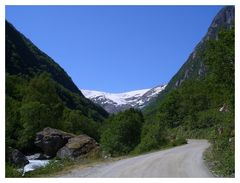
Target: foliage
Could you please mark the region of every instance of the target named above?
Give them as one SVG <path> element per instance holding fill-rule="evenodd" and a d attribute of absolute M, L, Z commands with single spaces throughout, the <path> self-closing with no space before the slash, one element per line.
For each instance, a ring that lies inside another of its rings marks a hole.
<path fill-rule="evenodd" d="M 73 133 L 76 134 L 83 134 L 81 133 L 87 134 L 92 137 L 96 140 L 99 140 L 99 134 L 98 130 L 100 126 L 100 124 L 88 118 L 82 114 L 80 110 L 70 110 L 67 108 L 66 108 L 63 113 L 63 120 L 64 122 L 61 127 L 64 131 L 68 131 Z"/>
<path fill-rule="evenodd" d="M 164 128 L 160 123 L 156 122 L 151 122 L 153 123 L 145 123 L 142 129 L 141 136 L 141 140 L 137 147 L 136 147 L 134 151 L 135 153 L 139 153 L 146 152 L 151 150 L 158 149 L 163 146 L 167 144 L 166 134 Z"/>
<path fill-rule="evenodd" d="M 102 147 L 104 151 L 113 155 L 121 155 L 129 153 L 140 141 L 141 130 L 144 120 L 141 112 L 137 110 L 133 109 L 130 109 L 123 112 L 117 113 L 119 114 L 114 115 L 107 120 L 105 125 L 102 129 L 101 138 L 100 142 Z"/>
<path fill-rule="evenodd" d="M 184 144 L 188 143 L 187 142 L 185 138 L 181 137 L 182 138 L 178 138 L 172 141 L 171 141 L 170 145 L 171 143 L 171 146 L 176 146 Z"/>
<path fill-rule="evenodd" d="M 204 54 L 204 62 L 207 67 L 209 71 L 209 76 L 216 85 L 220 85 L 222 89 L 223 88 L 226 88 L 232 91 L 234 90 L 234 86 L 235 80 L 234 76 L 235 74 L 235 45 L 234 28 L 231 29 L 227 31 L 223 30 L 219 32 L 217 40 L 211 40 L 209 41 L 207 46 L 207 50 Z"/>
<path fill-rule="evenodd" d="M 21 177 L 21 174 L 18 170 L 17 172 L 17 167 L 14 166 L 8 163 L 6 163 L 5 166 L 5 177 L 10 178 Z"/>

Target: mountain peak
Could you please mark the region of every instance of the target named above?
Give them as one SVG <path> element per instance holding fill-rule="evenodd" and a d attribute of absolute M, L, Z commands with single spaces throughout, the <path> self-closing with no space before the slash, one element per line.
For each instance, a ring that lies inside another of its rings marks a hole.
<path fill-rule="evenodd" d="M 234 6 L 227 6 L 223 8 L 222 8 L 215 17 L 212 22 L 205 37 L 205 39 L 216 39 L 217 33 L 220 28 L 226 28 L 228 29 L 232 27 L 235 20 L 234 21 L 235 15 L 235 10 Z"/>
<path fill-rule="evenodd" d="M 122 93 L 113 93 L 98 91 L 89 90 L 81 89 L 81 90 L 85 97 L 90 99 L 91 100 L 95 103 L 101 106 L 107 111 L 110 113 L 114 113 L 125 110 L 131 108 L 138 108 L 140 109 L 144 107 L 163 90 L 167 86 L 165 85 L 161 85 L 153 88 L 147 89 L 136 90 Z"/>

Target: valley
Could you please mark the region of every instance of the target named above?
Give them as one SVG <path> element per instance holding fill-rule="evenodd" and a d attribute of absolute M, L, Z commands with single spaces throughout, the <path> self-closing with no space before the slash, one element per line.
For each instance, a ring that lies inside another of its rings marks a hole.
<path fill-rule="evenodd" d="M 235 22 L 235 6 L 224 6 L 216 15 L 212 21 L 206 33 L 195 47 L 186 61 L 168 83 L 149 88 L 120 93 L 111 93 L 78 88 L 69 75 L 59 64 L 35 45 L 9 22 L 5 21 L 6 70 L 5 77 L 6 90 L 5 95 L 5 105 L 6 117 L 5 121 L 6 131 L 5 143 L 6 151 L 5 165 L 6 169 L 6 177 L 29 177 L 48 176 L 52 173 L 56 173 L 76 163 L 82 164 L 86 161 L 101 161 L 124 156 L 135 156 L 117 161 L 97 164 L 93 166 L 76 167 L 59 175 L 61 177 L 213 177 L 212 172 L 216 175 L 222 177 L 235 177 Z M 49 162 L 46 166 L 30 172 L 24 172 L 24 166 L 30 166 L 38 161 Z M 203 158 L 211 166 L 206 168 Z M 160 77 L 160 67 L 156 77 Z M 79 77 L 87 77 L 79 73 Z M 85 68 L 83 68 L 79 68 L 79 72 Z"/>

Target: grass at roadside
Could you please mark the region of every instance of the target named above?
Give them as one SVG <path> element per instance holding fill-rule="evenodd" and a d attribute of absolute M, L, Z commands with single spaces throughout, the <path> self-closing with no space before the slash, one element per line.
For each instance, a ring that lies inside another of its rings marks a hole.
<path fill-rule="evenodd" d="M 219 177 L 228 177 L 232 178 L 235 177 L 234 166 L 234 151 L 230 148 L 232 147 L 220 148 L 222 149 L 217 148 L 213 144 L 205 151 L 204 156 L 204 157 L 207 166 L 214 176 Z"/>
<path fill-rule="evenodd" d="M 19 167 L 16 167 L 8 163 L 6 163 L 5 166 L 5 176 L 8 178 L 14 178 L 21 177 L 21 173 L 17 171 L 17 168 Z"/>
<path fill-rule="evenodd" d="M 160 147 L 146 151 L 139 151 L 139 149 L 136 149 L 129 153 L 130 158 L 131 157 L 139 155 L 148 154 L 153 152 L 157 152 L 157 151 L 169 149 L 174 147 L 182 145 L 187 144 L 187 140 L 183 138 L 179 138 L 177 139 L 176 139 Z"/>

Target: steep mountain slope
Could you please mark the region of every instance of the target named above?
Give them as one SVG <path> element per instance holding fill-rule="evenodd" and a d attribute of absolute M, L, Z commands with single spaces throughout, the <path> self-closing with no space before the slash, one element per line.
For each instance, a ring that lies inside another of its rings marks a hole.
<path fill-rule="evenodd" d="M 28 39 L 14 28 L 11 24 L 6 21 L 6 72 L 12 75 L 16 75 L 20 73 L 32 77 L 37 74 L 44 72 L 51 73 L 52 78 L 60 84 L 72 92 L 79 93 L 80 96 L 81 94 L 78 89 L 71 79 L 63 69 L 47 55 L 40 50 L 34 45 L 33 45 L 29 39 Z"/>
<path fill-rule="evenodd" d="M 98 137 L 97 130 L 99 123 L 105 119 L 109 114 L 102 108 L 83 96 L 81 92 L 76 86 L 71 79 L 63 69 L 47 55 L 40 50 L 28 39 L 14 28 L 11 24 L 6 21 L 6 107 L 6 141 L 8 145 L 22 149 L 31 149 L 35 132 L 42 130 L 46 126 L 63 129 L 63 130 L 76 133 L 86 133 L 96 138 Z"/>
<path fill-rule="evenodd" d="M 107 111 L 110 113 L 115 113 L 131 108 L 137 108 L 141 109 L 146 106 L 149 102 L 156 98 L 159 93 L 163 91 L 166 86 L 167 85 L 161 85 L 150 89 L 145 89 L 133 91 L 122 93 L 109 93 L 97 91 L 85 90 L 81 90 L 85 96 L 91 100 L 95 103 L 101 106 Z"/>
<path fill-rule="evenodd" d="M 152 113 L 156 112 L 158 104 L 163 100 L 167 93 L 168 93 L 174 89 L 178 88 L 185 80 L 198 80 L 204 78 L 206 71 L 206 69 L 203 63 L 202 56 L 202 54 L 206 48 L 206 41 L 207 41 L 211 39 L 218 39 L 218 34 L 219 30 L 224 29 L 228 29 L 232 27 L 233 25 L 234 20 L 235 16 L 235 11 L 233 6 L 227 6 L 220 10 L 219 12 L 215 17 L 212 22 L 206 34 L 200 42 L 198 43 L 193 52 L 192 52 L 187 60 L 180 69 L 172 78 L 167 85 L 164 91 L 159 95 L 157 99 L 150 104 L 145 108 L 145 112 L 147 115 L 151 115 Z"/>
<path fill-rule="evenodd" d="M 171 80 L 165 90 L 159 96 L 156 102 L 149 105 L 145 112 L 145 117 L 146 121 L 143 127 L 141 141 L 137 148 L 138 151 L 147 151 L 153 149 L 158 146 L 161 146 L 160 142 L 173 141 L 174 139 L 191 138 L 195 138 L 208 139 L 212 145 L 206 154 L 206 158 L 210 163 L 210 167 L 217 175 L 231 177 L 235 176 L 235 92 L 235 51 L 234 6 L 229 6 L 223 8 L 214 19 L 207 34 L 197 46 L 187 61 L 178 72 Z"/>

